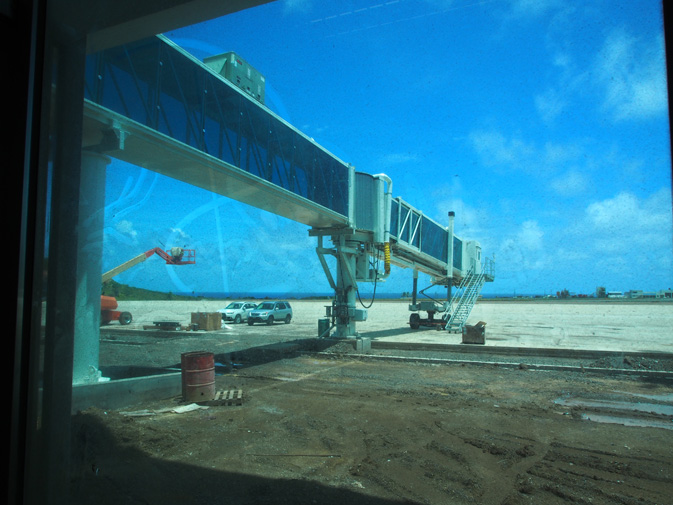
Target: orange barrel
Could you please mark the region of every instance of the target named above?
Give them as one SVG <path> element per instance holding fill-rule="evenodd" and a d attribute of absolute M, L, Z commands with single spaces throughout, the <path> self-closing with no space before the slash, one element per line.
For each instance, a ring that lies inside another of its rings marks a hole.
<path fill-rule="evenodd" d="M 191 402 L 206 401 L 214 400 L 215 394 L 215 379 L 214 354 L 210 352 L 201 351 L 181 353 L 181 364 L 182 392 L 183 400 Z"/>

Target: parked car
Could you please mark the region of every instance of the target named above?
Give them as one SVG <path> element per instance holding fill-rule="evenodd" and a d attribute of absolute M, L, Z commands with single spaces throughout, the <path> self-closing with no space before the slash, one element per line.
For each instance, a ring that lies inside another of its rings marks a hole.
<path fill-rule="evenodd" d="M 221 313 L 223 321 L 232 321 L 237 324 L 247 320 L 251 311 L 256 308 L 257 304 L 250 302 L 232 302 L 225 308 L 217 311 Z"/>
<path fill-rule="evenodd" d="M 291 321 L 293 314 L 292 309 L 289 303 L 285 301 L 267 301 L 259 304 L 255 309 L 251 311 L 248 317 L 248 324 L 252 325 L 257 322 L 264 322 L 269 325 L 274 323 L 276 321 L 282 321 L 287 324 Z"/>

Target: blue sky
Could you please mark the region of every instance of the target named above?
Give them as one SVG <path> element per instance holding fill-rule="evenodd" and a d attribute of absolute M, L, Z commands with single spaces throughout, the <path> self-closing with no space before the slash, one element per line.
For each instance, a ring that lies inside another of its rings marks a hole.
<path fill-rule="evenodd" d="M 266 106 L 360 172 L 389 174 L 398 195 L 443 225 L 449 210 L 456 211 L 456 235 L 480 241 L 485 254 L 496 258 L 496 281 L 483 289 L 485 294 L 552 293 L 564 288 L 576 293 L 593 293 L 598 285 L 614 290 L 673 288 L 671 171 L 663 31 L 659 1 L 492 0 L 415 0 L 318 2 L 306 0 L 279 1 L 164 34 L 199 59 L 233 50 L 266 76 Z M 109 168 L 106 190 L 105 270 L 151 247 L 179 245 L 197 249 L 197 266 L 167 267 L 157 257 L 115 278 L 122 283 L 166 291 L 326 292 L 330 290 L 315 252 L 316 243 L 305 226 L 113 160 Z M 397 294 L 411 289 L 412 271 L 397 268 L 378 291 Z"/>

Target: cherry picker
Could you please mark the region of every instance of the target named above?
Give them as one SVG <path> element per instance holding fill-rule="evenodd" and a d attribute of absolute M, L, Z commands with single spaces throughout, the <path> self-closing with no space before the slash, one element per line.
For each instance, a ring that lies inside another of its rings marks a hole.
<path fill-rule="evenodd" d="M 195 263 L 195 250 L 191 249 L 184 249 L 180 247 L 174 247 L 165 251 L 159 248 L 154 248 L 142 253 L 137 256 L 106 272 L 102 276 L 103 285 L 113 277 L 144 261 L 152 255 L 157 254 L 170 265 L 183 265 Z M 101 325 L 109 324 L 112 321 L 117 320 L 122 325 L 127 325 L 131 323 L 132 319 L 132 314 L 127 311 L 119 311 L 116 297 L 101 295 Z"/>

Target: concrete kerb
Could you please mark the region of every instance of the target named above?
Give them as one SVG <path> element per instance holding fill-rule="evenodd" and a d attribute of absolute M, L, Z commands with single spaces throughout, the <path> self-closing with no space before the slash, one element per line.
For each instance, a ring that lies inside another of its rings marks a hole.
<path fill-rule="evenodd" d="M 495 346 L 472 344 L 454 344 L 411 342 L 396 342 L 375 340 L 370 343 L 373 350 L 394 350 L 450 352 L 499 355 L 510 356 L 535 357 L 566 358 L 580 359 L 625 358 L 625 357 L 659 359 L 673 359 L 673 353 L 657 351 L 615 351 L 540 347 L 534 348 Z"/>
<path fill-rule="evenodd" d="M 395 356 L 390 356 L 366 354 L 348 354 L 347 358 L 376 361 L 412 362 L 430 364 L 487 366 L 508 368 L 513 369 L 547 371 L 593 373 L 607 375 L 632 375 L 653 378 L 673 380 L 673 372 L 667 371 L 660 371 L 614 368 L 589 367 L 572 365 L 528 364 L 523 364 L 518 362 L 470 360 L 460 359 L 434 358 Z M 319 355 L 332 356 L 328 353 L 320 352 Z"/>
<path fill-rule="evenodd" d="M 103 409 L 115 409 L 122 408 L 152 400 L 174 397 L 182 393 L 182 382 L 181 373 L 169 373 L 157 375 L 78 385 L 74 385 L 72 389 L 72 395 L 71 414 L 93 406 Z"/>

